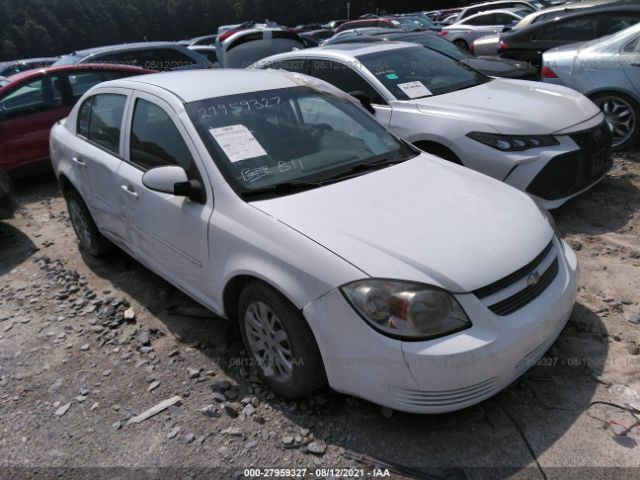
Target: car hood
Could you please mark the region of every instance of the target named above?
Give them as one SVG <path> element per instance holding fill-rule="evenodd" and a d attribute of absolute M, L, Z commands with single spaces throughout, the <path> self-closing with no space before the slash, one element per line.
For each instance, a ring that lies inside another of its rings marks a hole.
<path fill-rule="evenodd" d="M 455 292 L 468 292 L 501 279 L 527 264 L 543 250 L 552 236 L 552 229 L 533 201 L 524 193 L 486 176 L 426 154 L 422 154 L 416 158 L 400 164 L 319 188 L 287 196 L 252 202 L 252 205 L 318 243 L 372 277 L 399 279 L 434 284 Z"/>
<path fill-rule="evenodd" d="M 462 60 L 462 62 L 479 71 L 488 76 L 511 78 L 522 78 L 526 77 L 532 79 L 537 75 L 537 69 L 529 64 L 515 60 L 492 57 L 474 57 Z"/>
<path fill-rule="evenodd" d="M 565 87 L 529 81 L 506 79 L 495 79 L 482 85 L 450 93 L 413 100 L 421 112 L 455 118 L 481 124 L 485 131 L 493 129 L 496 133 L 509 134 L 538 135 L 550 134 L 581 123 L 597 115 L 600 111 L 590 100 L 581 94 Z"/>

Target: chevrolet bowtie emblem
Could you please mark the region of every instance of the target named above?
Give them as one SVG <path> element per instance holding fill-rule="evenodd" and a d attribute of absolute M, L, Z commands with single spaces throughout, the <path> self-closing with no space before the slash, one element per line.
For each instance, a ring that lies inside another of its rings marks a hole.
<path fill-rule="evenodd" d="M 540 276 L 538 272 L 534 272 L 534 273 L 528 276 L 527 279 L 527 286 L 534 286 L 538 284 L 540 280 Z"/>

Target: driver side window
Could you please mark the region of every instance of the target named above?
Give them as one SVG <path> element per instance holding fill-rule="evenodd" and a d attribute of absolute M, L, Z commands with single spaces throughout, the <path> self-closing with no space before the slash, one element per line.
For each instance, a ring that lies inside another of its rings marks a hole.
<path fill-rule="evenodd" d="M 192 156 L 181 134 L 167 113 L 160 107 L 144 99 L 137 99 L 133 115 L 130 143 L 130 161 L 144 170 L 165 166 L 180 166 L 185 170 L 190 178 L 195 179 L 199 178 Z"/>

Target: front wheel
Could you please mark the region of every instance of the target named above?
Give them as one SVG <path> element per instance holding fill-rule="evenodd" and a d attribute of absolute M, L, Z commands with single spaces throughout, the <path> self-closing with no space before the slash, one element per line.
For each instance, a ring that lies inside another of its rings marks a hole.
<path fill-rule="evenodd" d="M 284 297 L 268 286 L 258 283 L 250 283 L 241 294 L 239 305 L 239 323 L 245 347 L 257 364 L 260 375 L 273 391 L 286 398 L 293 399 L 309 394 L 323 385 L 326 381 L 325 371 L 320 353 L 311 330 L 302 314 Z"/>
<path fill-rule="evenodd" d="M 632 146 L 637 142 L 640 135 L 640 124 L 639 120 L 640 110 L 640 105 L 633 99 L 623 94 L 615 92 L 599 94 L 592 97 L 592 101 L 601 109 L 605 116 L 605 119 L 611 130 L 613 136 L 612 147 L 616 150 L 623 150 Z"/>

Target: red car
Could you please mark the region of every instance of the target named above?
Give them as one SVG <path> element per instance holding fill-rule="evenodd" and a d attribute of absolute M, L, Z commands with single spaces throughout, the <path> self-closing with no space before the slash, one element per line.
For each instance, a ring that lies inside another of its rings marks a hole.
<path fill-rule="evenodd" d="M 49 168 L 49 132 L 55 122 L 67 116 L 76 101 L 91 87 L 104 81 L 130 76 L 151 73 L 156 71 L 129 66 L 93 64 L 51 67 L 26 71 L 0 80 L 0 169 L 14 177 Z"/>

